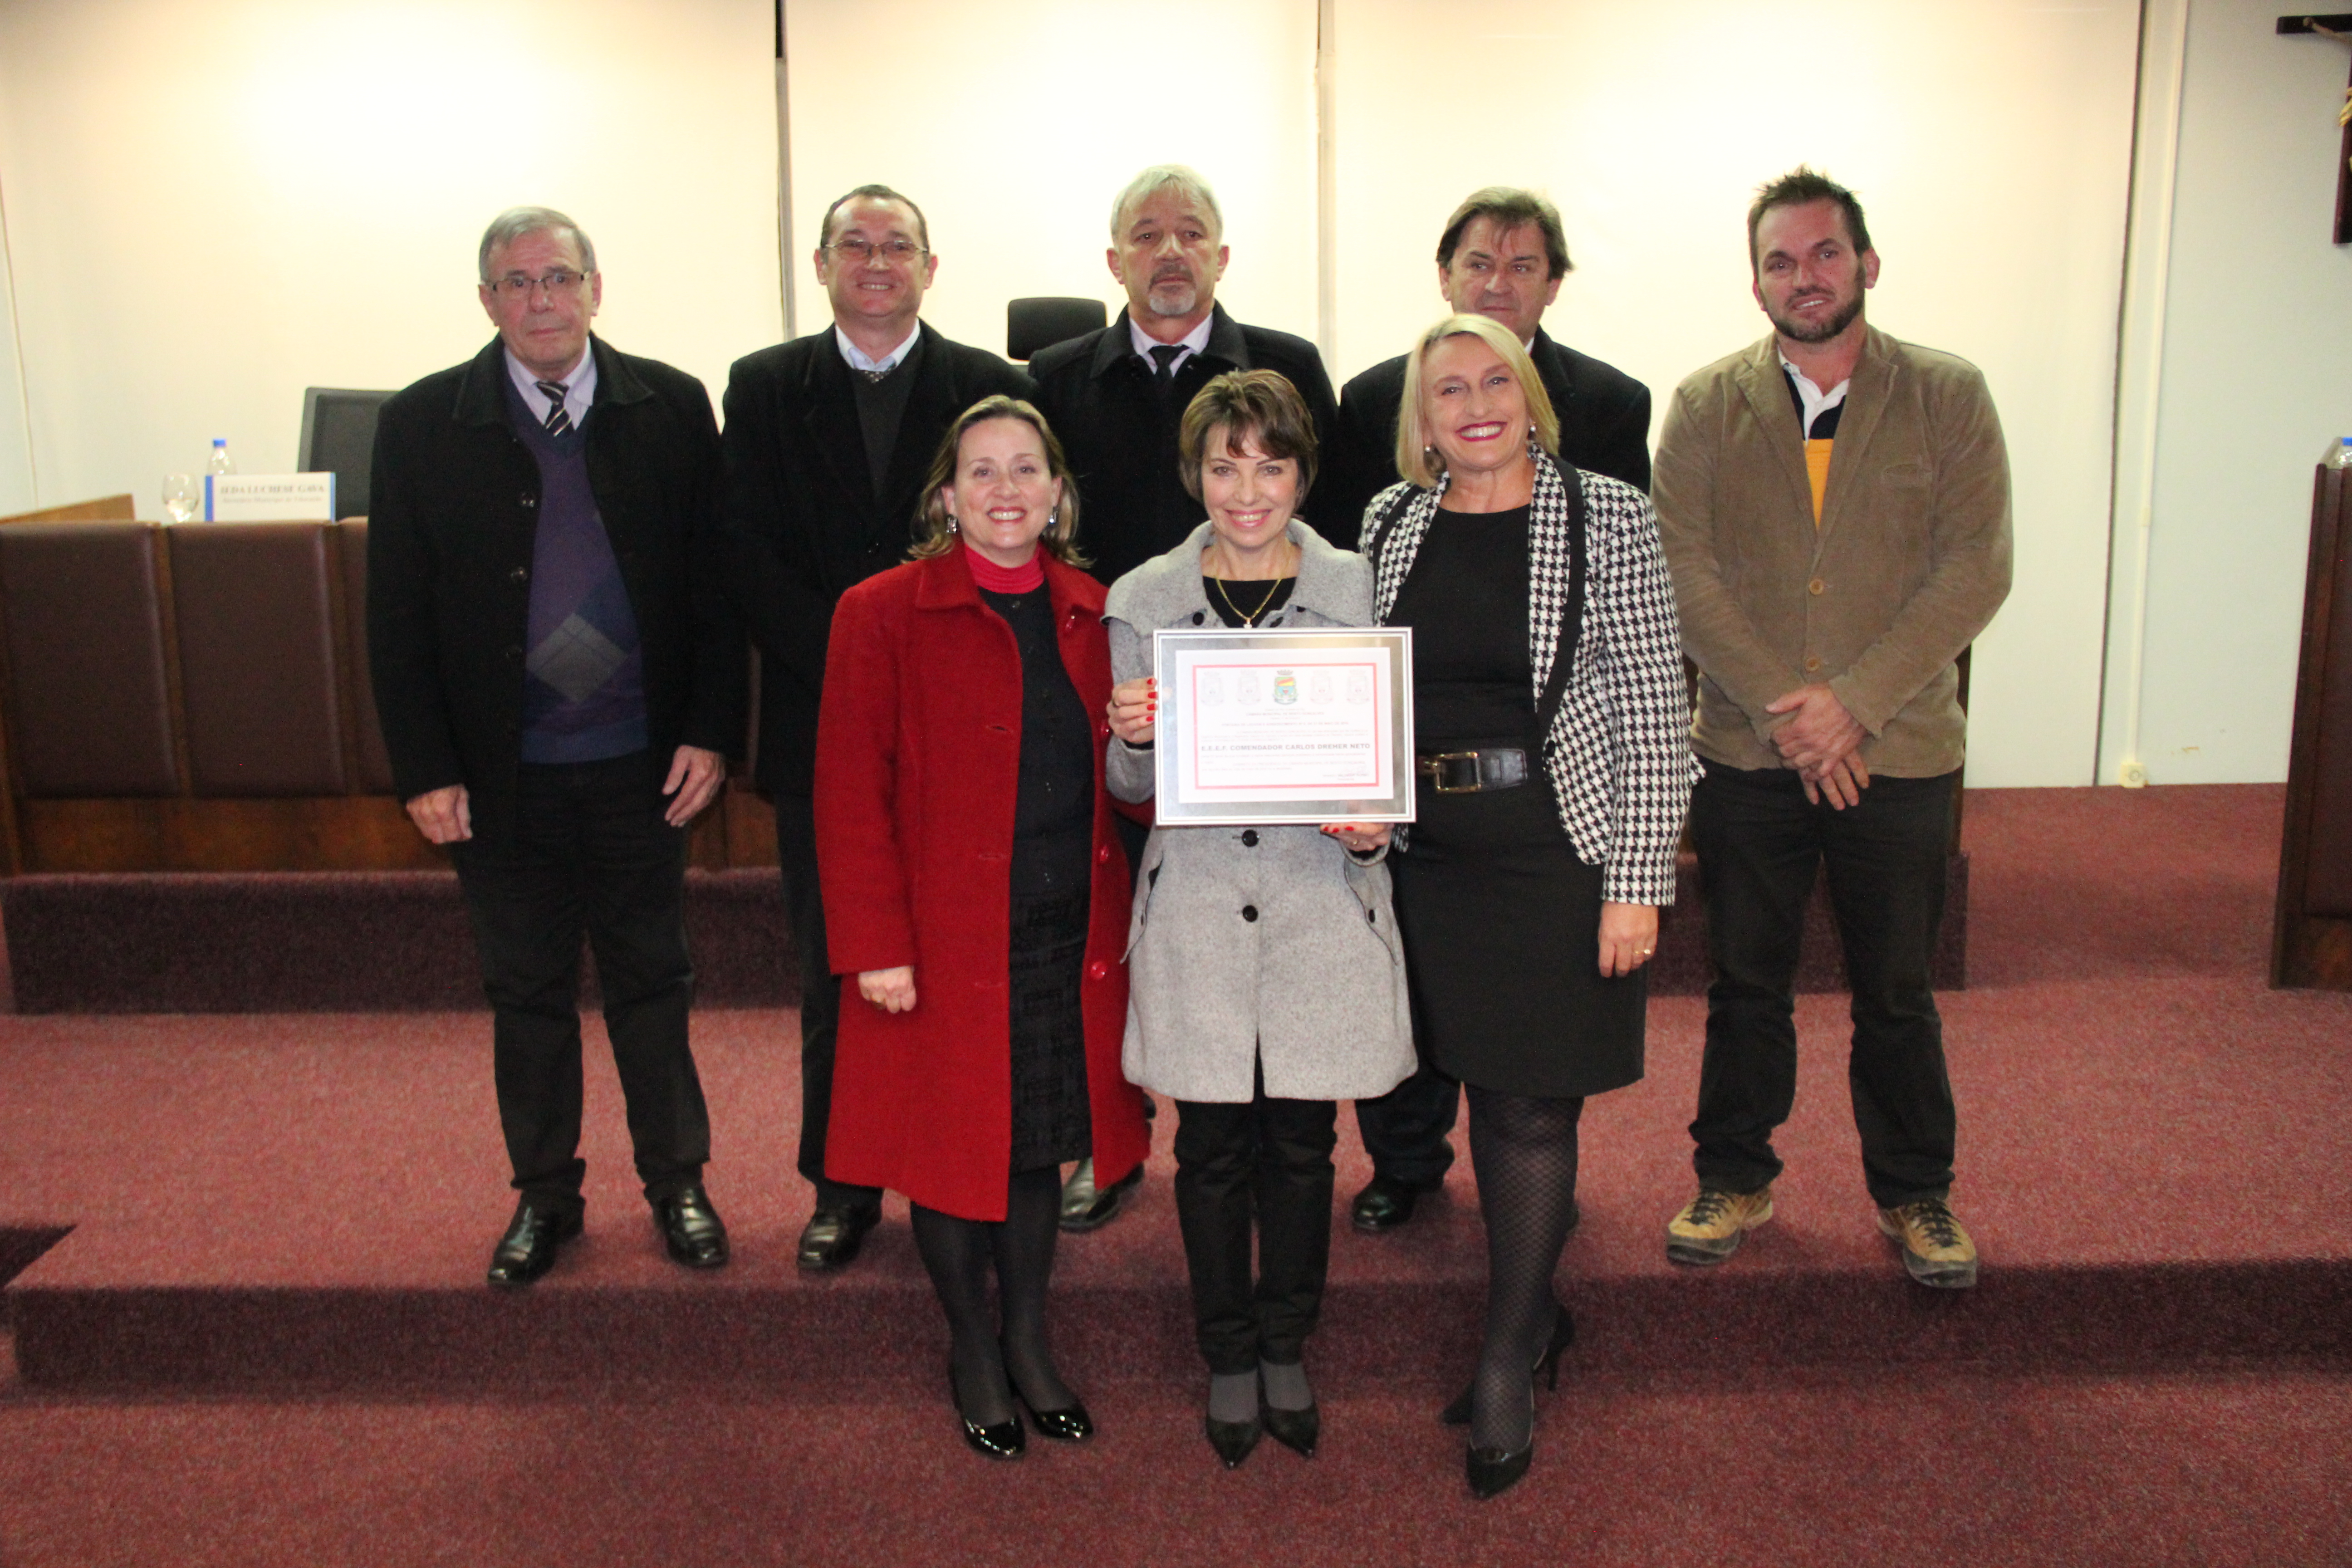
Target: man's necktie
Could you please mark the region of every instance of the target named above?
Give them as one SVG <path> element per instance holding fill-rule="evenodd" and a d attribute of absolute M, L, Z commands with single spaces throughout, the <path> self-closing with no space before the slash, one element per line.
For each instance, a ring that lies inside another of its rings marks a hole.
<path fill-rule="evenodd" d="M 1177 360 L 1186 352 L 1183 344 L 1162 344 L 1152 346 L 1149 352 L 1155 363 L 1154 380 L 1165 385 L 1172 384 Z"/>
<path fill-rule="evenodd" d="M 544 422 L 544 429 L 551 436 L 562 436 L 572 428 L 572 421 L 564 406 L 565 388 L 562 382 L 538 381 L 534 384 L 550 401 L 551 406 Z"/>
<path fill-rule="evenodd" d="M 864 369 L 860 372 L 869 382 L 878 384 L 887 377 L 895 367 L 878 369 Z"/>

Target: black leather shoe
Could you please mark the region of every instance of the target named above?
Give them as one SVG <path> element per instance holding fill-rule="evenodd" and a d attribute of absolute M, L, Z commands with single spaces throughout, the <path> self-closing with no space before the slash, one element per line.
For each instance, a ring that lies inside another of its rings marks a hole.
<path fill-rule="evenodd" d="M 1319 1407 L 1312 1404 L 1303 1410 L 1287 1410 L 1262 1404 L 1260 1415 L 1265 1431 L 1277 1441 L 1305 1458 L 1313 1458 L 1319 1438 Z"/>
<path fill-rule="evenodd" d="M 1565 1305 L 1557 1305 L 1555 1324 L 1547 1347 L 1538 1354 L 1531 1375 L 1531 1381 L 1542 1380 L 1549 1391 L 1557 1391 L 1559 1356 L 1573 1342 L 1576 1333 L 1575 1321 Z M 1465 1426 L 1471 1423 L 1475 1384 L 1442 1410 L 1441 1421 L 1447 1426 Z"/>
<path fill-rule="evenodd" d="M 1228 1469 L 1236 1468 L 1246 1460 L 1259 1442 L 1263 1429 L 1258 1421 L 1227 1422 L 1210 1417 L 1204 1419 L 1204 1428 L 1208 1441 Z"/>
<path fill-rule="evenodd" d="M 706 1269 L 724 1266 L 731 1257 L 725 1226 L 698 1184 L 659 1200 L 653 1205 L 656 1223 L 661 1232 L 670 1258 L 690 1268 Z"/>
<path fill-rule="evenodd" d="M 1351 1221 L 1357 1229 L 1369 1233 L 1380 1234 L 1401 1226 L 1412 1220 L 1421 1195 L 1442 1185 L 1442 1180 L 1425 1184 L 1405 1183 L 1377 1173 L 1353 1199 L 1350 1208 Z"/>
<path fill-rule="evenodd" d="M 865 1237 L 878 1222 L 878 1210 L 819 1207 L 812 1215 L 799 1237 L 797 1261 L 802 1270 L 826 1271 L 843 1268 L 856 1258 Z"/>
<path fill-rule="evenodd" d="M 956 1411 L 964 1439 L 969 1447 L 984 1457 L 994 1460 L 1008 1461 L 1020 1459 L 1025 1450 L 1025 1432 L 1018 1414 L 1003 1422 L 983 1426 L 973 1422 L 964 1415 L 955 1389 L 953 1372 L 950 1372 L 950 1401 Z"/>
<path fill-rule="evenodd" d="M 520 1201 L 508 1228 L 496 1247 L 486 1280 L 493 1288 L 512 1289 L 526 1287 L 550 1271 L 561 1243 L 580 1236 L 583 1226 L 581 1209 L 541 1206 L 527 1196 Z"/>
<path fill-rule="evenodd" d="M 1139 1187 L 1144 1173 L 1140 1163 L 1127 1176 L 1105 1189 L 1095 1185 L 1092 1161 L 1081 1162 L 1064 1186 L 1059 1213 L 1059 1228 L 1067 1233 L 1087 1233 L 1108 1224 L 1120 1211 L 1126 1196 Z"/>
<path fill-rule="evenodd" d="M 1066 1407 L 1047 1411 L 1037 1411 L 1016 1389 L 1015 1397 L 1039 1436 L 1053 1441 L 1069 1443 L 1084 1442 L 1095 1435 L 1089 1414 L 1082 1403 L 1075 1400 Z"/>

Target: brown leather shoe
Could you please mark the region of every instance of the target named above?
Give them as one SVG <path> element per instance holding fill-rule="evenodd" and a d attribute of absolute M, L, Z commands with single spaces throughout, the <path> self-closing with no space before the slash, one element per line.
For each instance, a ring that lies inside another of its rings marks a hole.
<path fill-rule="evenodd" d="M 800 1236 L 796 1261 L 802 1269 L 814 1272 L 830 1271 L 844 1268 L 856 1258 L 866 1235 L 879 1222 L 878 1209 L 820 1206 L 814 1212 Z"/>

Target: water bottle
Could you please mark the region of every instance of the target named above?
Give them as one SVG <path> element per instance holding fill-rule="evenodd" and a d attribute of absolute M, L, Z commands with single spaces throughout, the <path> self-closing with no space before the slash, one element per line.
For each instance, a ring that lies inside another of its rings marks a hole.
<path fill-rule="evenodd" d="M 2334 469 L 2352 468 L 2352 435 L 2340 438 L 2329 450 L 2323 460 L 2325 467 Z"/>
<path fill-rule="evenodd" d="M 206 473 L 214 475 L 235 474 L 236 467 L 226 438 L 215 437 L 211 444 L 211 451 L 206 463 Z"/>

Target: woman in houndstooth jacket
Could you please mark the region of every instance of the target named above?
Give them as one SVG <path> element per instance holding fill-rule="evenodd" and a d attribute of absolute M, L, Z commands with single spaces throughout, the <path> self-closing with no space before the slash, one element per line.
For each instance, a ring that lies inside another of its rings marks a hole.
<path fill-rule="evenodd" d="M 1427 330 L 1408 361 L 1396 458 L 1406 481 L 1377 497 L 1365 515 L 1365 551 L 1374 563 L 1376 620 L 1413 626 L 1419 816 L 1391 860 L 1423 1051 L 1468 1088 L 1471 1151 L 1488 1237 L 1490 1279 L 1485 1347 L 1472 1388 L 1444 1415 L 1473 1427 L 1466 1468 L 1474 1492 L 1489 1497 L 1523 1476 L 1532 1452 L 1534 1372 L 1552 1374 L 1574 1326 L 1549 1283 L 1576 1215 L 1577 1128 L 1585 1097 L 1634 1082 L 1642 1075 L 1646 963 L 1674 887 L 1674 855 L 1694 773 L 1675 606 L 1649 501 L 1637 489 L 1559 462 L 1555 417 L 1538 375 L 1509 331 L 1481 315 L 1451 315 Z"/>

